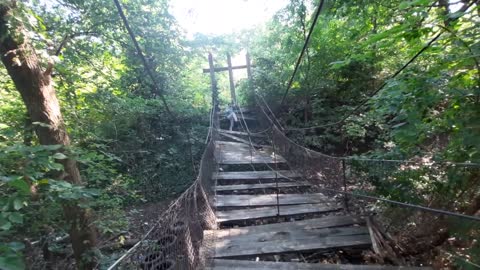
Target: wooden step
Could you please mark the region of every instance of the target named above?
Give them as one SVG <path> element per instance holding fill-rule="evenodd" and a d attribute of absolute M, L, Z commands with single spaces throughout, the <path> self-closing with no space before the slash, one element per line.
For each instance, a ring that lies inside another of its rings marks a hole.
<path fill-rule="evenodd" d="M 276 270 L 421 270 L 419 269 L 427 270 L 434 268 L 428 267 L 393 266 L 375 265 L 363 265 L 341 264 L 302 263 L 294 262 L 281 262 L 259 261 L 236 260 L 222 259 L 214 259 L 212 265 L 212 266 L 205 268 L 208 270 L 267 270 Z"/>
<path fill-rule="evenodd" d="M 237 136 L 222 132 L 220 132 L 220 135 L 233 140 L 239 142 L 249 145 L 250 145 L 256 148 L 262 148 L 262 146 L 253 142 L 250 142 L 247 137 L 247 139 L 244 139 Z M 248 136 L 248 133 L 244 133 L 247 134 Z"/>
<path fill-rule="evenodd" d="M 273 153 L 273 148 L 263 145 L 261 149 L 256 149 L 252 147 L 246 143 L 232 142 L 220 141 L 216 141 L 216 159 L 219 164 L 251 164 L 249 163 L 257 164 L 268 163 L 266 164 L 282 163 L 286 163 L 285 159 L 279 155 Z"/>
<path fill-rule="evenodd" d="M 272 189 L 299 188 L 303 188 L 311 186 L 308 182 L 304 181 L 299 181 L 297 182 L 287 182 L 271 183 L 251 184 L 229 185 L 220 185 L 215 187 L 216 192 L 229 191 L 234 191 L 251 190 Z"/>
<path fill-rule="evenodd" d="M 278 155 L 274 156 L 267 152 L 262 150 L 258 150 L 254 152 L 251 152 L 247 149 L 243 150 L 229 151 L 221 151 L 218 155 L 217 160 L 219 164 L 229 165 L 238 164 L 269 164 L 282 163 L 286 163 L 286 160 L 282 157 Z"/>
<path fill-rule="evenodd" d="M 356 220 L 350 217 L 350 222 L 348 222 L 348 217 L 339 217 L 334 216 L 322 218 L 273 224 L 230 229 L 206 231 L 204 232 L 206 239 L 215 239 L 215 252 L 213 256 L 216 258 L 231 258 L 288 253 L 305 252 L 327 250 L 343 248 L 368 248 L 371 244 L 370 236 L 366 227 L 362 226 L 356 226 L 344 227 L 345 222 L 350 223 Z"/>
<path fill-rule="evenodd" d="M 256 121 L 256 118 L 252 116 L 246 115 L 244 113 L 243 117 L 241 114 L 237 113 L 236 112 L 237 118 L 240 122 L 243 119 L 249 121 Z M 224 121 L 229 120 L 226 116 L 222 116 L 221 119 L 222 120 Z"/>
<path fill-rule="evenodd" d="M 322 203 L 330 203 L 333 201 L 327 198 L 326 196 L 320 193 L 314 193 L 310 194 L 278 194 L 278 203 L 277 200 L 277 195 L 273 194 L 255 195 L 215 195 L 215 207 L 260 207 L 265 206 L 286 205 L 311 204 Z"/>
<path fill-rule="evenodd" d="M 231 180 L 258 180 L 271 179 L 275 179 L 282 176 L 290 178 L 297 178 L 302 176 L 294 171 L 282 170 L 277 173 L 273 171 L 255 171 L 233 172 L 219 172 L 214 174 L 213 177 L 214 179 Z"/>
<path fill-rule="evenodd" d="M 304 204 L 300 205 L 274 206 L 246 209 L 223 211 L 216 211 L 217 222 L 225 224 L 225 223 L 238 222 L 261 219 L 277 217 L 298 216 L 298 215 L 315 214 L 337 211 L 343 208 L 334 203 L 326 203 L 324 204 Z"/>
<path fill-rule="evenodd" d="M 219 129 L 220 134 L 221 133 L 233 135 L 246 136 L 248 136 L 258 138 L 267 138 L 267 136 L 263 134 L 251 133 L 250 134 L 250 135 L 247 133 L 246 132 L 232 131 L 221 129 Z"/>

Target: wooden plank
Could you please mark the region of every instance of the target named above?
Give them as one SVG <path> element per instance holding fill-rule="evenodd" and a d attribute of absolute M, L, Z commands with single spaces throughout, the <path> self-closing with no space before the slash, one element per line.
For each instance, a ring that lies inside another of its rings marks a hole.
<path fill-rule="evenodd" d="M 234 80 L 233 73 L 232 63 L 231 59 L 231 56 L 228 52 L 227 55 L 227 62 L 229 75 L 229 79 L 231 95 L 231 99 L 234 104 L 236 104 L 236 97 Z"/>
<path fill-rule="evenodd" d="M 277 184 L 278 183 L 269 183 L 253 184 L 231 185 L 220 185 L 215 187 L 216 191 L 226 191 L 247 190 L 268 189 L 275 189 L 278 187 L 279 189 L 290 188 L 297 188 L 310 186 L 309 182 L 304 181 L 300 181 L 298 182 L 281 182 Z"/>
<path fill-rule="evenodd" d="M 249 134 L 245 132 L 233 131 L 226 130 L 222 129 L 219 129 L 219 132 L 222 133 L 234 135 L 247 136 L 249 136 Z M 250 137 L 265 138 L 267 138 L 267 136 L 263 134 L 250 133 Z"/>
<path fill-rule="evenodd" d="M 332 238 L 344 236 L 364 235 L 368 235 L 368 229 L 362 226 L 352 227 L 340 227 L 316 229 L 308 229 L 285 226 L 279 230 L 266 230 L 259 232 L 253 233 L 245 229 L 250 227 L 243 227 L 236 230 L 237 234 L 220 235 L 217 232 L 215 241 L 220 247 L 226 244 L 234 246 L 250 245 L 254 243 L 269 245 L 270 242 L 293 241 L 311 240 L 314 239 L 319 240 L 326 238 Z"/>
<path fill-rule="evenodd" d="M 248 209 L 233 210 L 225 211 L 216 211 L 217 222 L 222 223 L 236 222 L 267 218 L 278 217 L 276 216 L 282 217 L 309 214 L 323 213 L 341 210 L 343 208 L 337 204 L 331 203 L 324 204 L 309 204 L 297 205 L 279 206 L 277 209 L 277 206 L 264 207 Z M 279 216 L 278 214 L 279 209 Z"/>
<path fill-rule="evenodd" d="M 238 137 L 230 134 L 220 132 L 220 135 L 234 140 L 239 142 L 244 143 L 248 145 L 250 145 L 254 147 L 261 148 L 262 146 L 260 145 Z"/>
<path fill-rule="evenodd" d="M 272 206 L 277 205 L 277 195 L 273 194 L 266 194 L 262 195 L 215 195 L 215 207 L 244 207 L 267 206 Z M 312 194 L 278 194 L 278 205 L 284 205 L 307 204 L 324 203 L 331 202 L 331 199 L 329 199 L 324 195 L 320 193 L 314 193 Z"/>
<path fill-rule="evenodd" d="M 259 179 L 257 180 L 266 179 L 274 179 L 278 177 L 274 171 L 246 171 L 244 172 L 219 172 L 214 174 L 213 177 L 214 179 L 231 180 L 252 180 Z M 297 178 L 302 176 L 294 171 L 286 170 L 281 170 L 277 172 L 280 176 L 284 176 L 290 178 Z"/>
<path fill-rule="evenodd" d="M 249 53 L 247 52 L 246 56 L 247 70 L 247 75 L 249 82 L 249 88 L 252 92 L 253 89 L 252 88 L 252 72 L 251 67 L 252 69 L 251 60 Z"/>
<path fill-rule="evenodd" d="M 219 148 L 229 150 L 235 150 L 238 148 L 249 148 L 249 145 L 247 144 L 235 142 L 223 141 L 216 141 L 215 143 L 217 148 Z"/>
<path fill-rule="evenodd" d="M 269 147 L 262 147 L 262 149 L 256 149 L 250 148 L 248 144 L 243 143 L 239 143 L 227 142 L 221 141 L 223 142 L 217 142 L 216 149 L 216 157 L 219 164 L 260 164 L 265 163 L 269 164 L 280 163 L 286 163 L 286 161 L 282 156 L 273 153 L 272 149 Z"/>
<path fill-rule="evenodd" d="M 358 225 L 362 225 L 365 224 L 365 220 L 361 217 L 347 216 L 328 216 L 320 218 L 308 219 L 298 221 L 277 223 L 264 225 L 252 226 L 237 228 L 226 229 L 216 230 L 212 230 L 215 234 L 218 239 L 222 239 L 226 236 L 236 236 L 244 234 L 247 232 L 253 235 L 267 231 L 280 231 L 294 229 L 316 230 L 321 229 L 339 227 Z"/>
<path fill-rule="evenodd" d="M 368 235 L 368 229 L 363 226 L 356 226 L 344 227 L 347 225 L 351 225 L 364 221 L 358 218 L 343 216 L 332 216 L 322 218 L 298 221 L 246 227 L 220 230 L 204 231 L 206 235 L 215 234 L 215 258 L 229 258 L 249 256 L 307 251 L 326 249 L 352 247 L 364 247 L 370 245 L 370 239 Z"/>
<path fill-rule="evenodd" d="M 367 248 L 370 244 L 370 239 L 368 234 L 361 234 L 359 235 L 336 236 L 319 238 L 285 240 L 252 243 L 254 242 L 244 242 L 240 244 L 229 244 L 228 241 L 224 241 L 216 242 L 214 258 L 229 258 L 265 255 L 286 253 L 307 252 L 325 250 L 348 248 Z"/>
<path fill-rule="evenodd" d="M 256 121 L 257 119 L 255 117 L 246 115 L 244 114 L 238 114 L 237 112 L 237 119 L 239 120 L 243 119 L 249 121 Z M 230 120 L 225 116 L 224 115 L 220 118 L 223 120 Z"/>
<path fill-rule="evenodd" d="M 223 259 L 215 259 L 212 266 L 205 269 L 210 270 L 266 270 L 270 269 L 275 270 L 422 270 L 434 269 L 430 267 L 428 267 L 393 266 L 375 265 L 363 265 L 341 264 L 302 263 L 294 262 L 283 262 L 261 261 L 233 260 Z"/>

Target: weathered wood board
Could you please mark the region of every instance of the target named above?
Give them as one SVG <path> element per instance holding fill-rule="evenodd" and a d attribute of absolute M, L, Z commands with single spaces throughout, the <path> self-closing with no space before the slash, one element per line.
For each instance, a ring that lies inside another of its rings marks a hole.
<path fill-rule="evenodd" d="M 273 171 L 253 171 L 231 172 L 219 172 L 214 174 L 213 177 L 214 179 L 231 180 L 252 180 L 256 179 L 260 180 L 265 179 L 271 179 L 287 177 L 290 178 L 297 178 L 302 176 L 294 171 L 285 170 L 281 170 L 276 173 Z"/>
<path fill-rule="evenodd" d="M 323 203 L 328 203 L 333 201 L 324 195 L 320 193 L 311 193 L 309 194 L 278 194 L 278 199 L 276 194 L 250 195 L 216 195 L 215 200 L 215 207 L 254 207 L 282 205 L 308 204 Z"/>
<path fill-rule="evenodd" d="M 341 264 L 323 264 L 319 263 L 313 264 L 309 263 L 287 262 L 254 261 L 221 259 L 215 259 L 212 266 L 205 269 L 210 270 L 266 270 L 270 269 L 275 270 L 422 270 L 428 270 L 433 268 L 427 267 L 392 266 L 376 265 L 363 265 Z"/>
<path fill-rule="evenodd" d="M 295 205 L 279 206 L 277 209 L 277 206 L 262 207 L 258 208 L 246 209 L 223 211 L 216 211 L 217 222 L 222 223 L 245 221 L 251 220 L 258 219 L 270 218 L 279 216 L 280 217 L 293 216 L 305 214 L 309 214 L 322 213 L 336 211 L 343 209 L 336 204 L 304 204 L 302 205 Z"/>
<path fill-rule="evenodd" d="M 232 185 L 219 185 L 215 187 L 216 192 L 223 191 L 234 191 L 247 190 L 270 189 L 274 189 L 279 188 L 277 189 L 292 188 L 304 188 L 310 186 L 309 182 L 301 181 L 295 182 L 291 182 L 270 183 L 250 184 Z"/>
<path fill-rule="evenodd" d="M 326 250 L 342 248 L 364 247 L 369 247 L 371 244 L 367 228 L 363 226 L 337 227 L 325 227 L 329 223 L 335 222 L 335 218 L 331 217 L 327 223 L 320 224 L 322 219 L 314 219 L 302 221 L 281 223 L 221 230 L 214 231 L 215 239 L 215 258 L 231 258 L 272 254 Z"/>
<path fill-rule="evenodd" d="M 225 130 L 223 129 L 219 129 L 219 132 L 222 133 L 234 135 L 245 136 L 247 136 L 259 138 L 266 138 L 267 136 L 263 134 L 251 133 L 250 134 L 246 132 L 235 131 Z"/>

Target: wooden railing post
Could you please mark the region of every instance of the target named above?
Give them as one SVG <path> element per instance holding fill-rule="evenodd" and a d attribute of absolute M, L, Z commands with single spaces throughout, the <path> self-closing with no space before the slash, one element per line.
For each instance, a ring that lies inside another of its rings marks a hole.
<path fill-rule="evenodd" d="M 218 93 L 217 84 L 215 76 L 214 64 L 213 57 L 212 53 L 209 53 L 208 57 L 209 63 L 210 77 L 211 81 L 212 97 L 212 104 L 214 111 L 214 115 L 219 110 L 218 97 Z M 217 118 L 215 119 L 214 120 L 214 128 L 219 128 L 219 119 Z"/>
<path fill-rule="evenodd" d="M 342 159 L 342 163 L 343 179 L 344 198 L 344 202 L 346 211 L 349 212 L 348 196 L 347 194 L 348 190 L 347 183 L 346 166 L 346 164 L 345 159 Z"/>
<path fill-rule="evenodd" d="M 228 52 L 227 55 L 227 59 L 229 78 L 230 85 L 231 101 L 234 103 L 232 104 L 236 104 L 236 97 L 234 81 L 233 75 L 233 71 L 231 59 L 231 56 Z"/>
<path fill-rule="evenodd" d="M 252 91 L 253 91 L 253 81 L 251 65 L 251 60 L 250 55 L 247 51 L 246 55 L 246 59 L 247 71 L 248 82 L 249 90 Z"/>

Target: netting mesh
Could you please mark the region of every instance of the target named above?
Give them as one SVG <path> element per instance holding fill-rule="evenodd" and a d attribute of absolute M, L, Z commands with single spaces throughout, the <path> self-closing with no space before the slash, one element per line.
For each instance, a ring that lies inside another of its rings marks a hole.
<path fill-rule="evenodd" d="M 373 215 L 378 223 L 369 223 L 372 239 L 378 238 L 379 242 L 372 245 L 377 257 L 373 258 L 375 262 L 385 262 L 384 257 L 389 257 L 389 263 L 401 265 L 407 264 L 418 265 L 436 260 L 445 266 L 458 266 L 463 269 L 468 269 L 473 266 L 480 267 L 480 245 L 478 241 L 480 234 L 480 193 L 477 187 L 480 180 L 480 164 L 435 162 L 427 158 L 420 158 L 408 161 L 333 157 L 306 148 L 289 139 L 274 123 L 274 115 L 259 105 L 259 114 L 264 124 L 271 127 L 271 139 L 275 150 L 286 159 L 291 169 L 295 170 L 304 176 L 302 181 L 307 181 L 313 188 L 337 198 L 352 215 L 361 215 L 370 220 Z M 391 245 L 385 245 L 385 239 L 391 241 Z"/>
<path fill-rule="evenodd" d="M 212 252 L 210 239 L 203 237 L 203 231 L 217 228 L 213 206 L 214 184 L 212 178 L 213 172 L 217 170 L 217 164 L 215 158 L 215 138 L 218 137 L 214 122 L 217 117 L 215 112 L 211 117 L 210 139 L 203 153 L 198 176 L 194 183 L 175 201 L 169 207 L 164 213 L 159 213 L 159 217 L 156 223 L 138 244 L 127 253 L 117 264 L 109 269 L 143 269 L 148 270 L 199 269 L 206 267 L 210 262 L 204 258 L 213 257 L 208 253 Z"/>

